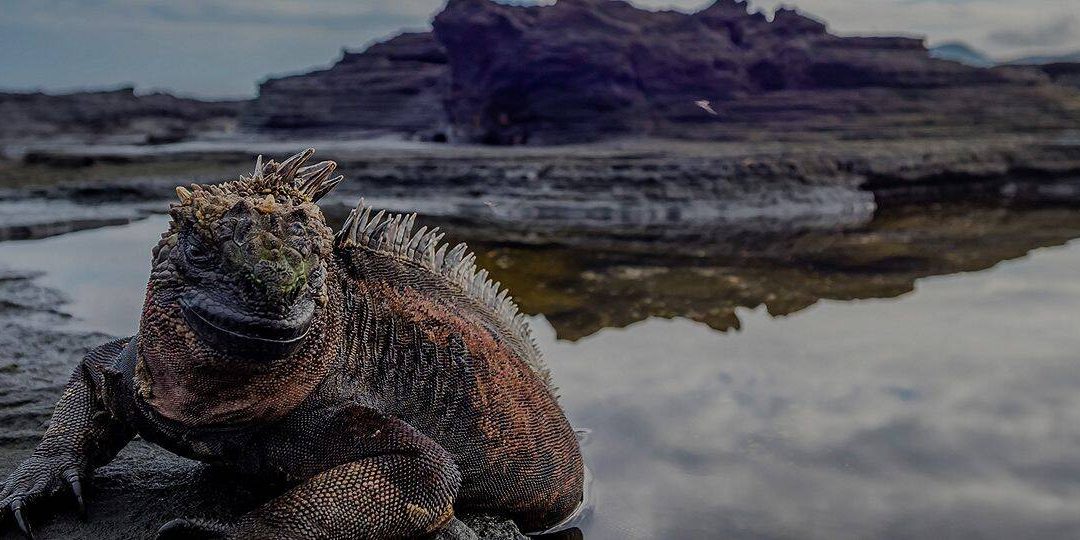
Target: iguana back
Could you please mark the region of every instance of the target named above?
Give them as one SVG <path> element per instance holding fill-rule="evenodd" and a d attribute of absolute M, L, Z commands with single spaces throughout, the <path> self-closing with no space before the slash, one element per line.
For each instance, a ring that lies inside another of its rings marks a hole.
<path fill-rule="evenodd" d="M 560 409 L 526 318 L 520 313 L 508 294 L 474 265 L 475 258 L 462 243 L 450 249 L 437 230 L 414 229 L 415 215 L 390 215 L 372 210 L 361 201 L 338 235 L 336 252 L 342 268 L 349 335 L 354 336 L 357 348 L 348 353 L 349 369 L 357 374 L 358 392 L 382 411 L 402 418 L 454 454 L 464 478 L 458 502 L 473 508 L 508 511 L 528 530 L 537 530 L 565 515 L 580 502 L 583 474 L 581 458 L 574 433 Z M 535 516 L 537 507 L 549 509 Z"/>

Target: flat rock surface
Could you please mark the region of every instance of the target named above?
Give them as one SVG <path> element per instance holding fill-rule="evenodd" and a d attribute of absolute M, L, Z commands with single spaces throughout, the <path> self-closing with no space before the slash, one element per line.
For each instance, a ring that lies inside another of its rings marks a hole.
<path fill-rule="evenodd" d="M 281 157 L 309 145 L 319 149 L 319 158 L 336 160 L 347 180 L 322 203 L 325 211 L 338 220 L 363 196 L 372 205 L 396 211 L 416 212 L 474 229 L 478 238 L 536 243 L 562 243 L 570 232 L 588 232 L 591 238 L 652 241 L 707 238 L 713 246 L 732 239 L 735 248 L 749 236 L 787 234 L 802 230 L 826 230 L 866 223 L 875 207 L 895 199 L 913 202 L 970 196 L 1044 203 L 1077 199 L 1080 174 L 1080 145 L 1061 136 L 1000 135 L 996 136 L 890 141 L 767 143 L 714 143 L 648 139 L 554 147 L 493 147 L 388 142 L 383 140 L 263 142 L 239 140 L 212 146 L 164 145 L 151 152 L 140 146 L 86 146 L 35 150 L 32 164 L 14 162 L 1 168 L 0 186 L 0 238 L 34 238 L 134 219 L 148 212 L 165 212 L 177 184 L 225 180 L 249 169 L 256 153 Z M 78 156 L 85 164 L 75 167 L 63 164 Z"/>

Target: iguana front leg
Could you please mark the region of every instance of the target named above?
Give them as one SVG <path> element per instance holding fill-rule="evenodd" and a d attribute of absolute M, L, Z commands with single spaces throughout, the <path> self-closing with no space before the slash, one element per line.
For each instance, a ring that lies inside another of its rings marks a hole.
<path fill-rule="evenodd" d="M 449 452 L 401 420 L 359 406 L 329 414 L 304 414 L 267 439 L 263 450 L 267 467 L 301 481 L 293 488 L 231 524 L 214 524 L 198 520 L 175 520 L 163 527 L 159 538 L 189 537 L 195 531 L 228 538 L 289 539 L 413 538 L 433 534 L 448 526 L 453 520 L 453 504 L 462 478 Z"/>
<path fill-rule="evenodd" d="M 0 489 L 0 512 L 12 515 L 22 532 L 32 538 L 30 525 L 26 517 L 26 509 L 28 505 L 47 496 L 56 494 L 65 489 L 70 489 L 78 504 L 80 512 L 85 512 L 81 485 L 93 469 L 111 460 L 133 437 L 133 431 L 111 414 L 104 405 L 100 392 L 101 378 L 97 376 L 102 365 L 114 358 L 123 347 L 124 342 L 113 342 L 94 349 L 76 368 L 55 407 L 50 424 L 41 441 L 29 457 L 11 473 Z"/>

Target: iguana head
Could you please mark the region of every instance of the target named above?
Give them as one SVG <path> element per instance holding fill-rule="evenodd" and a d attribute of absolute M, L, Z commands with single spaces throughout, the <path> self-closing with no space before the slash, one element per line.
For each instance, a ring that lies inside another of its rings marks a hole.
<path fill-rule="evenodd" d="M 150 283 L 142 325 L 171 325 L 179 342 L 196 358 L 203 356 L 271 360 L 289 355 L 303 344 L 320 309 L 327 301 L 326 279 L 327 263 L 332 252 L 333 235 L 315 202 L 343 179 L 330 177 L 336 165 L 328 160 L 308 167 L 301 166 L 314 151 L 309 149 L 280 163 L 257 161 L 254 173 L 226 183 L 176 188 L 179 201 L 171 206 L 171 224 L 154 251 Z"/>

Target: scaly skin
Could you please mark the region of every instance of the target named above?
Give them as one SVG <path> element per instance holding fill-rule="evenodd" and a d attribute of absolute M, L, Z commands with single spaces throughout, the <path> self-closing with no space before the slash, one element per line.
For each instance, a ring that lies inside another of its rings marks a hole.
<path fill-rule="evenodd" d="M 181 518 L 162 527 L 162 538 L 196 535 L 231 538 L 409 538 L 441 533 L 448 537 L 476 537 L 454 515 L 464 509 L 506 516 L 527 531 L 541 531 L 567 518 L 582 501 L 583 467 L 576 439 L 552 392 L 524 320 L 462 249 L 439 249 L 435 232 L 412 232 L 412 218 L 375 215 L 361 204 L 335 239 L 315 202 L 342 178 L 330 179 L 331 161 L 300 169 L 310 150 L 280 163 L 259 161 L 253 176 L 217 185 L 179 188 L 170 226 L 153 252 L 153 264 L 138 335 L 94 349 L 76 370 L 56 408 L 51 425 L 33 455 L 10 475 L 0 492 L 0 506 L 29 534 L 25 507 L 69 487 L 81 503 L 81 485 L 93 469 L 109 461 L 135 434 L 181 455 L 289 486 L 285 492 L 231 524 Z"/>

